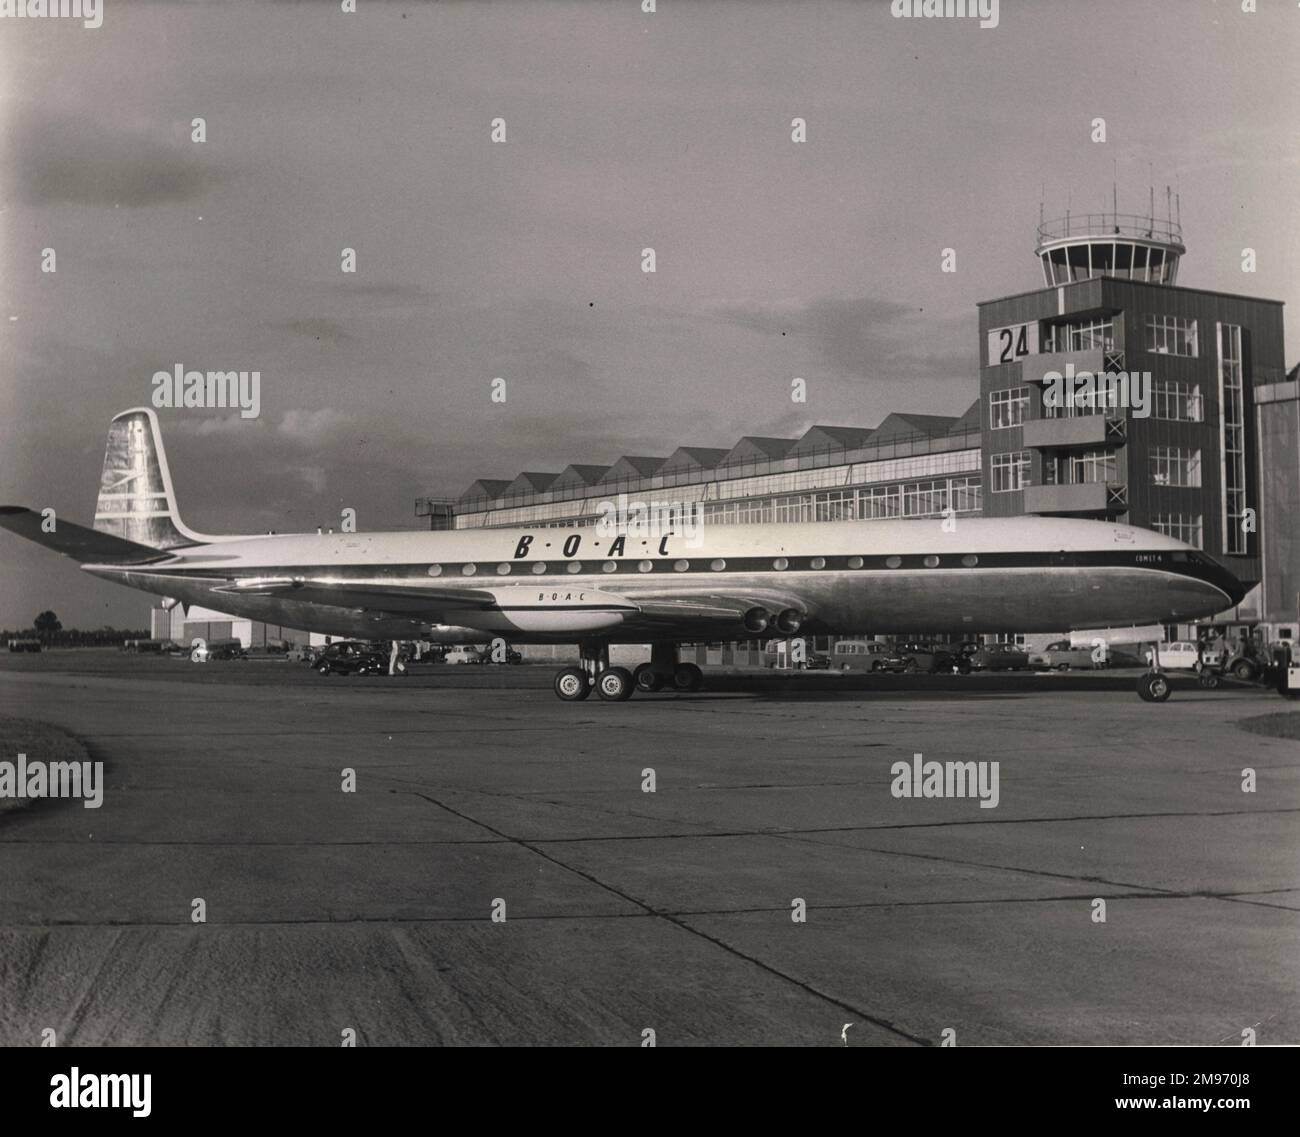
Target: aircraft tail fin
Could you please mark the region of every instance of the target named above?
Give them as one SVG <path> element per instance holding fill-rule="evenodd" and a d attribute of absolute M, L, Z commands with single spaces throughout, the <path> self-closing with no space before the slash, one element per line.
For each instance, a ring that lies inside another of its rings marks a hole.
<path fill-rule="evenodd" d="M 135 544 L 161 550 L 206 543 L 206 538 L 189 530 L 180 519 L 156 413 L 152 409 L 140 407 L 119 413 L 110 424 L 93 529 Z"/>

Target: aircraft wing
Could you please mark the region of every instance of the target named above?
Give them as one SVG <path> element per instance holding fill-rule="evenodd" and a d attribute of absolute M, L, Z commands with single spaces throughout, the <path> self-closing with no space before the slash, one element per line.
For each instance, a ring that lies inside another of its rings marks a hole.
<path fill-rule="evenodd" d="M 470 611 L 492 609 L 496 602 L 491 591 L 474 588 L 449 588 L 432 581 L 428 584 L 399 582 L 380 579 L 287 577 L 246 578 L 213 588 L 215 592 L 236 595 L 270 596 L 310 603 L 386 613 L 440 616 L 444 611 L 464 609 Z"/>
<path fill-rule="evenodd" d="M 394 581 L 386 578 L 270 577 L 241 579 L 213 590 L 234 595 L 261 595 L 383 614 L 411 616 L 478 629 L 488 632 L 598 633 L 615 629 L 681 637 L 749 628 L 746 617 L 756 609 L 774 614 L 791 608 L 802 612 L 803 606 L 789 595 L 705 593 L 688 594 L 666 590 L 642 590 L 626 595 L 579 585 L 551 582 L 545 584 L 457 587 L 433 579 L 428 582 Z"/>

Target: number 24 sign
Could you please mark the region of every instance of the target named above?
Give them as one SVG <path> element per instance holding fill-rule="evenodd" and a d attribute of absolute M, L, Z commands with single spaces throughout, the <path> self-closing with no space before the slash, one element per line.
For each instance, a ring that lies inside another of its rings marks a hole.
<path fill-rule="evenodd" d="M 988 332 L 988 365 L 992 366 L 1015 361 L 1025 356 L 1038 353 L 1038 323 L 1033 322 L 993 329 Z"/>

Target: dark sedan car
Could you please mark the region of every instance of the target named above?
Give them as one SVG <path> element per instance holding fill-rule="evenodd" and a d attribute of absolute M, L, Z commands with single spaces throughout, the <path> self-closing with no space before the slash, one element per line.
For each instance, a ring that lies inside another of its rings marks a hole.
<path fill-rule="evenodd" d="M 384 675 L 388 674 L 389 654 L 365 643 L 352 641 L 346 641 L 326 647 L 319 655 L 314 664 L 316 670 L 323 675 Z M 398 675 L 406 675 L 406 661 L 399 657 L 395 670 Z"/>
<path fill-rule="evenodd" d="M 893 647 L 871 660 L 871 671 L 902 672 L 951 673 L 964 670 L 962 658 L 946 647 L 921 643 L 905 643 Z"/>
<path fill-rule="evenodd" d="M 1024 649 L 1014 644 L 984 644 L 969 657 L 972 668 L 976 670 L 1000 671 L 1007 670 L 1029 670 L 1031 666 L 1029 655 Z"/>

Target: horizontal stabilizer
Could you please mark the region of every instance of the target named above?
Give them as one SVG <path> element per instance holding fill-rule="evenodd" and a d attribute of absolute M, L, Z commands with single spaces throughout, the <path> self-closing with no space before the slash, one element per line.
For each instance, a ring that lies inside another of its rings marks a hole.
<path fill-rule="evenodd" d="M 45 531 L 43 514 L 21 506 L 0 506 L 0 527 L 8 529 L 23 537 L 83 563 L 133 564 L 161 559 L 167 555 L 152 547 L 56 518 L 51 518 L 52 531 Z"/>

